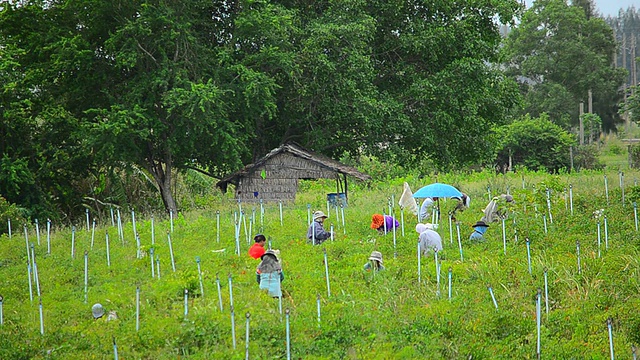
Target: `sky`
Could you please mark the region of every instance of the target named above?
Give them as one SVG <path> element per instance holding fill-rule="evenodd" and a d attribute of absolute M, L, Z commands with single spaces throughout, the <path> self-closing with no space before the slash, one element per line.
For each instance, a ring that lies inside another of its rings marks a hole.
<path fill-rule="evenodd" d="M 607 15 L 616 16 L 620 8 L 627 10 L 626 9 L 633 4 L 636 9 L 640 8 L 640 0 L 595 0 L 596 6 L 598 8 L 598 12 L 602 13 L 606 17 Z"/>

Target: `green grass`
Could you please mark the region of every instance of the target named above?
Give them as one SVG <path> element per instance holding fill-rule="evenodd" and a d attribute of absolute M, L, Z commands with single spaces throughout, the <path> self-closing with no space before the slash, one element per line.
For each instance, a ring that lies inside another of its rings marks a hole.
<path fill-rule="evenodd" d="M 332 192 L 333 182 L 305 182 L 295 204 L 284 204 L 284 226 L 280 224 L 277 204 L 266 206 L 264 232 L 281 254 L 285 273 L 283 307 L 290 310 L 292 358 L 317 359 L 414 359 L 491 359 L 536 358 L 536 290 L 544 287 L 544 269 L 549 277 L 549 315 L 542 302 L 542 353 L 544 358 L 609 358 L 607 318 L 613 319 L 613 341 L 617 357 L 630 358 L 631 346 L 640 343 L 640 294 L 639 234 L 635 230 L 632 203 L 622 204 L 617 171 L 608 171 L 609 205 L 605 199 L 603 172 L 554 176 L 536 173 L 498 175 L 488 174 L 441 174 L 437 180 L 458 185 L 472 197 L 471 208 L 459 215 L 464 258 L 461 262 L 455 234 L 451 245 L 446 218 L 440 228 L 445 248 L 441 255 L 441 283 L 438 297 L 434 258 L 422 258 L 422 284 L 417 282 L 415 218 L 405 213 L 405 237 L 398 232 L 395 259 L 392 235 L 380 236 L 369 228 L 371 214 L 385 210 L 390 196 L 400 197 L 403 179 L 350 187 L 350 205 L 345 209 L 346 233 L 339 227 L 336 240 L 313 248 L 305 242 L 307 203 L 326 212 L 326 193 Z M 161 259 L 161 279 L 152 279 L 148 254 L 151 240 L 149 219 L 138 219 L 137 228 L 143 244 L 144 258 L 137 259 L 131 222 L 126 221 L 124 247 L 110 221 L 97 228 L 94 247 L 90 250 L 90 233 L 83 229 L 76 233 L 76 259 L 71 258 L 71 230 L 56 228 L 52 238 L 52 253 L 47 256 L 45 235 L 35 248 L 42 293 L 45 335 L 39 333 L 38 299 L 29 300 L 24 234 L 14 226 L 13 238 L 0 237 L 0 292 L 4 297 L 4 323 L 0 328 L 0 359 L 113 359 L 113 338 L 117 341 L 120 359 L 213 359 L 245 358 L 245 313 L 250 313 L 250 357 L 263 359 L 286 358 L 285 316 L 279 313 L 278 302 L 259 291 L 254 272 L 258 262 L 248 257 L 244 228 L 241 234 L 241 256 L 234 255 L 233 212 L 238 208 L 232 200 L 225 200 L 202 211 L 182 214 L 175 220 L 172 239 L 177 271 L 172 272 L 167 242 L 168 220 L 156 218 L 156 253 Z M 466 240 L 488 199 L 487 186 L 493 195 L 509 190 L 517 200 L 512 217 L 506 222 L 507 254 L 503 253 L 501 225 L 490 226 L 485 243 L 473 244 Z M 361 270 L 372 250 L 382 251 L 387 271 L 374 276 Z M 594 210 L 606 208 L 609 249 L 604 249 L 604 227 L 599 258 Z M 119 316 L 116 321 L 92 320 L 91 304 L 99 302 Z M 232 345 L 228 275 L 232 276 L 237 350 Z M 552 187 L 552 217 L 544 233 L 545 187 Z M 135 331 L 135 297 L 137 284 L 141 288 L 140 332 Z M 84 303 L 84 250 L 89 252 L 88 303 Z M 195 257 L 200 255 L 204 279 L 204 297 L 200 293 Z M 632 187 L 636 173 L 625 173 L 626 199 L 636 193 Z M 332 295 L 327 294 L 323 249 L 327 251 Z M 183 289 L 190 289 L 189 316 L 184 320 Z M 106 265 L 105 230 L 110 234 L 111 268 Z M 531 240 L 532 275 L 528 270 L 525 237 Z M 582 273 L 577 273 L 576 240 L 581 244 Z M 224 310 L 219 310 L 216 276 L 220 277 Z M 452 300 L 448 300 L 447 269 L 452 268 Z M 414 191 L 432 181 L 408 179 Z M 216 210 L 220 210 L 220 244 L 216 240 Z M 570 184 L 573 196 L 573 216 L 566 198 Z M 487 287 L 491 283 L 499 309 L 495 309 Z M 317 296 L 321 296 L 321 323 L 317 322 Z M 339 222 L 333 210 L 326 224 Z M 244 209 L 251 215 L 252 204 L 244 204 Z M 447 209 L 454 205 L 450 200 L 442 205 Z M 33 228 L 28 239 L 36 243 Z"/>

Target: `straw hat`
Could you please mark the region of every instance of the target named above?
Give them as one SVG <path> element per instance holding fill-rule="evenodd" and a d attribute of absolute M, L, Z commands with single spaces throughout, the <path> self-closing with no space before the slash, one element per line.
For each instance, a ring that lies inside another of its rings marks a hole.
<path fill-rule="evenodd" d="M 313 213 L 313 219 L 314 221 L 320 218 L 328 218 L 328 216 L 324 214 L 325 213 L 321 211 L 317 211 Z"/>
<path fill-rule="evenodd" d="M 383 262 L 383 260 L 381 252 L 377 251 L 373 251 L 370 256 L 369 259 L 369 260 L 373 260 L 378 261 L 381 265 Z"/>
<path fill-rule="evenodd" d="M 92 314 L 95 319 L 97 319 L 103 316 L 105 312 L 104 308 L 103 307 L 100 303 L 97 303 L 92 306 Z"/>
<path fill-rule="evenodd" d="M 271 250 L 268 250 L 260 257 L 262 261 L 263 260 L 265 256 L 269 255 L 273 257 L 276 261 L 280 261 L 279 256 L 280 251 L 279 250 L 275 250 L 269 249 Z"/>

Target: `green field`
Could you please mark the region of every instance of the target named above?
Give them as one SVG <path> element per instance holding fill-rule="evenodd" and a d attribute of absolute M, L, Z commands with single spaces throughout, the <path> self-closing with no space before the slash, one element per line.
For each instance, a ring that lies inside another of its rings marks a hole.
<path fill-rule="evenodd" d="M 369 228 L 371 214 L 388 209 L 389 197 L 400 197 L 403 181 L 408 181 L 414 191 L 436 179 L 409 179 L 351 186 L 343 229 L 333 208 L 327 223 L 336 225 L 337 238 L 315 247 L 306 244 L 307 205 L 326 212 L 326 193 L 333 191 L 332 182 L 303 182 L 295 204 L 284 204 L 282 226 L 277 204 L 265 205 L 264 232 L 281 254 L 285 276 L 281 315 L 278 301 L 259 291 L 254 275 L 258 261 L 247 257 L 248 242 L 243 225 L 240 233 L 241 256 L 235 255 L 234 213 L 239 207 L 229 198 L 222 198 L 204 210 L 177 215 L 171 235 L 176 271 L 172 271 L 168 243 L 169 219 L 156 214 L 154 253 L 160 258 L 161 278 L 150 277 L 151 217 L 136 213 L 136 227 L 142 241 L 142 258 L 138 260 L 130 213 L 124 214 L 124 246 L 109 218 L 98 219 L 93 248 L 84 221 L 77 224 L 74 259 L 71 255 L 72 230 L 55 226 L 51 239 L 51 255 L 47 251 L 44 221 L 40 222 L 40 245 L 30 224 L 28 241 L 34 243 L 41 294 L 45 335 L 41 335 L 36 284 L 30 301 L 25 236 L 21 225 L 13 224 L 12 238 L 0 236 L 0 294 L 4 296 L 0 352 L 1 359 L 113 359 L 115 339 L 120 359 L 232 359 L 245 357 L 246 314 L 250 312 L 248 357 L 264 359 L 287 358 L 285 310 L 289 310 L 290 348 L 292 358 L 317 359 L 414 359 L 456 359 L 535 358 L 537 342 L 536 315 L 536 289 L 541 288 L 541 357 L 559 359 L 610 358 L 607 318 L 611 318 L 613 349 L 619 358 L 631 358 L 632 346 L 640 343 L 640 270 L 639 255 L 640 237 L 635 227 L 633 201 L 640 192 L 634 185 L 638 173 L 624 173 L 625 205 L 617 171 L 557 175 L 533 173 L 498 175 L 488 173 L 439 175 L 438 181 L 457 185 L 472 197 L 471 208 L 459 215 L 463 256 L 462 262 L 455 231 L 450 241 L 448 218 L 444 217 L 439 230 L 445 246 L 440 256 L 440 289 L 438 293 L 435 258 L 422 258 L 418 283 L 416 218 L 405 213 L 405 235 L 398 231 L 395 252 L 392 235 L 380 236 Z M 467 239 L 488 200 L 488 188 L 492 195 L 509 191 L 517 202 L 506 224 L 506 251 L 504 255 L 501 224 L 491 225 L 484 243 L 472 243 Z M 387 270 L 375 275 L 361 270 L 372 250 L 382 251 Z M 117 314 L 118 320 L 92 319 L 91 305 L 98 302 Z M 236 350 L 233 346 L 230 304 L 229 275 L 232 280 Z M 599 248 L 594 210 L 605 209 L 607 230 L 602 216 Z M 88 251 L 88 300 L 84 301 L 84 250 Z M 140 326 L 136 332 L 136 286 L 140 287 Z M 201 258 L 204 294 L 200 290 L 196 256 Z M 107 267 L 105 233 L 109 233 L 111 266 Z M 324 261 L 324 249 L 327 254 L 331 295 L 328 291 Z M 188 316 L 184 316 L 184 288 L 189 289 Z M 550 188 L 551 220 L 547 207 L 545 188 Z M 222 306 L 221 312 L 215 278 L 220 278 Z M 526 237 L 530 240 L 531 275 L 527 258 Z M 260 210 L 257 206 L 254 228 L 261 226 Z M 548 303 L 544 295 L 544 272 L 548 279 Z M 256 204 L 243 204 L 249 218 Z M 450 200 L 442 204 L 444 213 L 455 204 Z M 220 230 L 218 243 L 216 211 L 220 211 Z M 575 242 L 580 241 L 580 272 Z M 491 286 L 498 306 L 497 310 L 487 287 Z M 608 202 L 603 183 L 607 174 Z M 452 288 L 448 284 L 448 269 L 452 275 Z M 318 323 L 318 296 L 322 315 Z"/>

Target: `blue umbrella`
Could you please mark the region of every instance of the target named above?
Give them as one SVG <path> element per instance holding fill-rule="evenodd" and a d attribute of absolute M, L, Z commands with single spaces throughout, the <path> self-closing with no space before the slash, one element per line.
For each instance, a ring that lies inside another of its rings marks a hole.
<path fill-rule="evenodd" d="M 421 188 L 413 194 L 413 198 L 424 198 L 428 197 L 433 198 L 433 197 L 454 198 L 462 198 L 462 193 L 453 186 L 441 183 L 434 183 L 429 185 L 428 185 Z"/>

